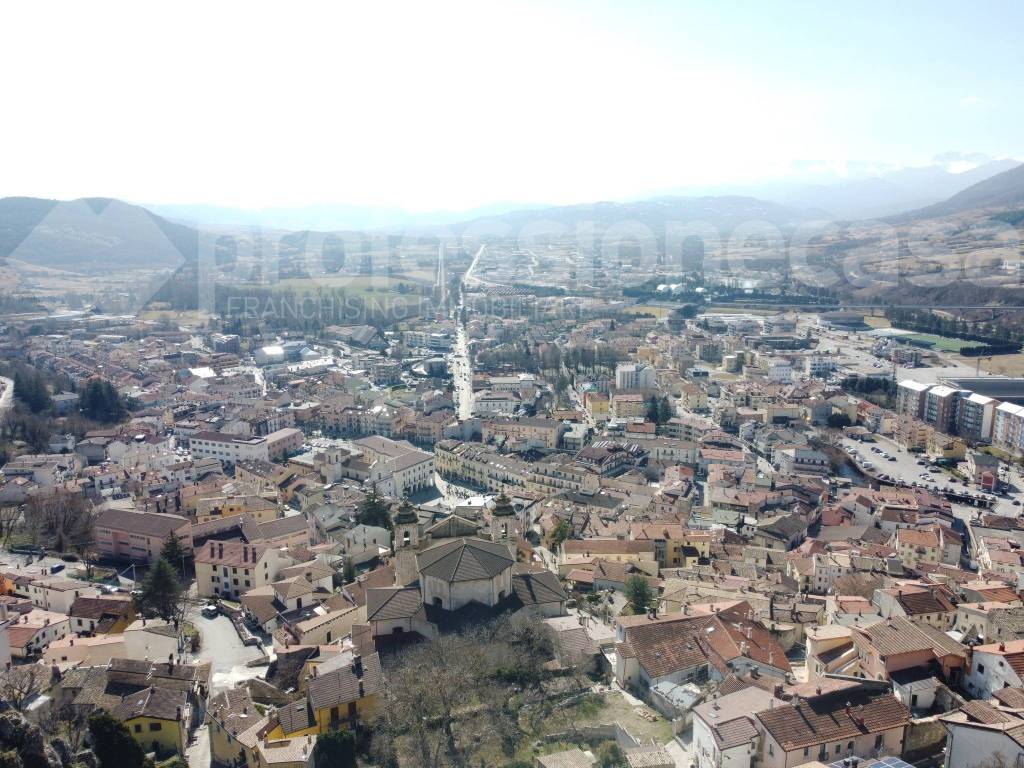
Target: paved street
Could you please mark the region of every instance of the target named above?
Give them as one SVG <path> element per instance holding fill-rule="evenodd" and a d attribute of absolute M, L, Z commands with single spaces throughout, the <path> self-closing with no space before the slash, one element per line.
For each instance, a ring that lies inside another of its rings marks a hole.
<path fill-rule="evenodd" d="M 13 403 L 13 380 L 5 377 L 0 377 L 0 382 L 2 382 L 4 386 L 2 393 L 0 393 L 0 413 L 12 407 Z"/>
<path fill-rule="evenodd" d="M 263 652 L 256 646 L 247 646 L 243 645 L 230 620 L 225 616 L 221 615 L 211 619 L 201 615 L 198 608 L 192 608 L 187 617 L 200 631 L 202 636 L 200 650 L 193 658 L 200 661 L 212 662 L 211 688 L 213 692 L 234 686 L 244 680 L 265 675 L 266 667 L 247 667 L 246 663 L 260 657 Z"/>

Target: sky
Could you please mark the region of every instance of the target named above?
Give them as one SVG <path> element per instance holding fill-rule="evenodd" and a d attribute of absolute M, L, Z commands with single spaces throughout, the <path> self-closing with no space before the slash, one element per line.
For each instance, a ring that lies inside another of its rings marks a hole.
<path fill-rule="evenodd" d="M 0 128 L 0 194 L 61 198 L 104 196 L 155 203 L 200 203 L 249 208 L 337 203 L 399 207 L 415 211 L 458 210 L 499 202 L 558 204 L 633 197 L 681 187 L 852 178 L 884 169 L 941 162 L 960 171 L 988 157 L 1024 157 L 1024 46 L 1020 42 L 1024 5 L 1011 0 L 972 3 L 920 2 L 494 2 L 263 3 L 257 2 L 6 3 L 0 11 L 0 56 L 4 105 Z"/>

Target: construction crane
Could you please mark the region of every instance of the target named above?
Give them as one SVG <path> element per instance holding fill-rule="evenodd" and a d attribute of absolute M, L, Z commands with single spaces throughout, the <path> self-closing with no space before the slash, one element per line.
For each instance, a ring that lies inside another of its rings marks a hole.
<path fill-rule="evenodd" d="M 988 356 L 984 357 L 979 356 L 976 363 L 975 376 L 977 377 L 980 372 L 980 364 L 983 360 L 987 360 L 991 361 L 992 356 Z"/>

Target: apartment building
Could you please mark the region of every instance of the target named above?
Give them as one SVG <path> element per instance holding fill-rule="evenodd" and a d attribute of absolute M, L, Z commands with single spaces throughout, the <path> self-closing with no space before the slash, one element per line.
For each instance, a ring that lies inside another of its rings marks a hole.
<path fill-rule="evenodd" d="M 655 389 L 657 385 L 657 375 L 655 370 L 652 366 L 639 363 L 619 363 L 616 368 L 615 377 L 615 385 L 617 389 Z"/>
<path fill-rule="evenodd" d="M 271 457 L 267 437 L 258 437 L 242 436 L 218 432 L 203 431 L 195 434 L 190 440 L 190 451 L 193 459 L 204 458 L 212 458 L 220 460 L 224 465 L 233 465 L 241 461 L 261 460 L 269 461 Z"/>
<path fill-rule="evenodd" d="M 517 419 L 495 419 L 487 421 L 483 424 L 482 434 L 484 442 L 494 442 L 502 438 L 514 442 L 524 443 L 532 447 L 555 449 L 559 447 L 561 437 L 567 429 L 565 424 L 557 420 L 546 418 L 524 418 Z"/>
<path fill-rule="evenodd" d="M 195 551 L 195 565 L 198 594 L 202 597 L 218 597 L 236 600 L 251 589 L 268 585 L 276 581 L 282 564 L 282 557 L 278 549 L 271 547 L 240 542 L 221 542 L 211 541 Z M 292 563 L 285 558 L 287 566 Z"/>
<path fill-rule="evenodd" d="M 930 385 L 908 379 L 898 383 L 897 390 L 897 402 L 896 409 L 898 413 L 918 418 L 923 418 L 925 407 L 925 401 Z"/>
<path fill-rule="evenodd" d="M 120 509 L 107 509 L 99 512 L 95 519 L 96 543 L 100 556 L 146 563 L 158 557 L 169 535 L 173 533 L 185 548 L 192 548 L 190 521 L 186 518 L 176 515 Z"/>
<path fill-rule="evenodd" d="M 995 412 L 997 401 L 992 398 L 975 393 L 970 394 L 960 398 L 956 419 L 956 433 L 961 436 L 977 442 L 986 442 L 992 439 Z"/>

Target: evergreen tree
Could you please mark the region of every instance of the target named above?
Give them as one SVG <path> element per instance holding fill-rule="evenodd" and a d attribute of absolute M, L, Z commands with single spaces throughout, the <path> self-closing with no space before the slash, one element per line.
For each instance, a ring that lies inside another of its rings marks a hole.
<path fill-rule="evenodd" d="M 644 613 L 648 608 L 653 598 L 653 593 L 649 584 L 643 576 L 637 575 L 633 575 L 628 578 L 625 584 L 625 594 L 630 608 L 633 614 L 637 614 Z"/>
<path fill-rule="evenodd" d="M 139 593 L 134 597 L 136 608 L 140 614 L 159 617 L 170 622 L 176 617 L 181 596 L 182 588 L 173 566 L 161 557 L 152 566 L 139 588 Z"/>
<path fill-rule="evenodd" d="M 660 425 L 667 423 L 673 416 L 673 410 L 668 397 L 664 396 L 658 401 L 657 412 L 657 423 Z"/>
<path fill-rule="evenodd" d="M 356 759 L 356 744 L 354 735 L 348 730 L 332 730 L 318 737 L 314 751 L 314 761 L 316 765 L 329 766 L 333 768 L 355 768 L 357 764 Z"/>
<path fill-rule="evenodd" d="M 33 370 L 17 370 L 13 376 L 13 392 L 15 397 L 26 405 L 32 413 L 39 413 L 49 408 L 52 402 L 49 392 L 41 375 Z"/>
<path fill-rule="evenodd" d="M 179 567 L 184 568 L 183 560 L 189 554 L 181 544 L 174 532 L 170 532 L 161 550 L 160 558 L 170 564 L 176 569 Z M 184 572 L 181 577 L 184 579 Z"/>
<path fill-rule="evenodd" d="M 380 495 L 375 486 L 373 486 L 358 507 L 357 516 L 357 523 L 391 529 L 392 525 L 390 510 L 390 506 L 384 497 Z"/>
<path fill-rule="evenodd" d="M 104 710 L 98 710 L 89 716 L 88 725 L 94 752 L 98 760 L 100 768 L 143 768 L 146 762 L 145 752 L 131 735 L 125 725 Z"/>
<path fill-rule="evenodd" d="M 93 378 L 88 381 L 80 394 L 80 407 L 82 412 L 87 418 L 104 423 L 111 423 L 120 421 L 124 416 L 126 412 L 124 404 L 117 391 L 109 381 L 97 378 Z"/>
<path fill-rule="evenodd" d="M 658 419 L 658 404 L 655 395 L 650 395 L 646 401 L 646 407 L 645 420 L 652 422 L 657 423 Z"/>

